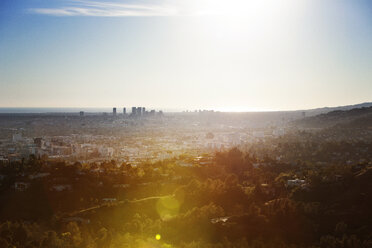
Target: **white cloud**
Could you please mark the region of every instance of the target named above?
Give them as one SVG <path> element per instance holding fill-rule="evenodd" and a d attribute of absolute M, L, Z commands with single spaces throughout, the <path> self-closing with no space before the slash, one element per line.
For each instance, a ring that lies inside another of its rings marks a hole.
<path fill-rule="evenodd" d="M 67 5 L 53 8 L 33 8 L 29 9 L 30 12 L 38 14 L 58 16 L 96 16 L 109 17 L 132 16 L 174 16 L 179 15 L 180 12 L 176 5 L 171 5 L 164 2 L 155 4 L 143 3 L 120 3 L 116 2 L 94 1 L 79 0 L 75 1 L 71 1 Z"/>
<path fill-rule="evenodd" d="M 29 9 L 30 12 L 38 14 L 58 16 L 96 16 L 109 17 L 132 16 L 194 16 L 217 15 L 231 15 L 235 16 L 258 15 L 266 12 L 270 16 L 272 11 L 281 11 L 280 5 L 286 6 L 287 4 L 296 0 L 206 0 L 60 0 L 64 3 L 56 7 L 42 7 Z"/>

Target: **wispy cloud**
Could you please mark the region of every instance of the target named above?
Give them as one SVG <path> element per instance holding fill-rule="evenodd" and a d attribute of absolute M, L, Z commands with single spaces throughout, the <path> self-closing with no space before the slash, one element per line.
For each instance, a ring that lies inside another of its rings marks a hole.
<path fill-rule="evenodd" d="M 66 2 L 64 5 L 58 7 L 48 8 L 32 8 L 28 10 L 32 13 L 45 15 L 60 16 L 100 16 L 104 17 L 137 16 L 173 16 L 180 15 L 181 11 L 177 7 L 177 5 L 172 5 L 165 3 L 149 4 L 151 3 L 123 3 L 115 2 L 97 1 L 79 0 Z"/>

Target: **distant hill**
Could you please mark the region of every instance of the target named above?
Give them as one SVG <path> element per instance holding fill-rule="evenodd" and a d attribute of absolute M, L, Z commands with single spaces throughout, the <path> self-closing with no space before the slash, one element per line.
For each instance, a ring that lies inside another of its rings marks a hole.
<path fill-rule="evenodd" d="M 367 102 L 358 104 L 341 106 L 333 107 L 327 107 L 312 109 L 307 110 L 303 110 L 303 112 L 305 112 L 307 116 L 313 116 L 321 114 L 328 113 L 333 111 L 344 110 L 349 110 L 359 108 L 365 108 L 372 107 L 372 102 Z"/>
<path fill-rule="evenodd" d="M 346 128 L 372 128 L 372 103 L 370 107 L 363 107 L 346 110 L 338 110 L 332 111 L 327 113 L 301 119 L 295 122 L 297 124 L 304 127 L 329 127 L 336 126 Z M 348 109 L 349 106 L 339 107 Z M 355 106 L 362 106 L 363 104 L 358 105 L 352 105 Z"/>

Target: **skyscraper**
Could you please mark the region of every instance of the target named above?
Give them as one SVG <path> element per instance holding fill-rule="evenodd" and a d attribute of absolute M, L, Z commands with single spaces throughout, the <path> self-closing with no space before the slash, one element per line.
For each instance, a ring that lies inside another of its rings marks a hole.
<path fill-rule="evenodd" d="M 113 110 L 113 115 L 116 116 L 116 107 L 114 107 Z"/>
<path fill-rule="evenodd" d="M 123 115 L 126 115 L 126 108 L 124 106 L 123 111 Z"/>
<path fill-rule="evenodd" d="M 132 113 L 131 111 L 132 116 L 135 116 L 136 114 L 136 107 L 132 107 Z"/>
<path fill-rule="evenodd" d="M 142 107 L 137 107 L 137 115 L 140 116 L 141 116 L 142 112 Z"/>

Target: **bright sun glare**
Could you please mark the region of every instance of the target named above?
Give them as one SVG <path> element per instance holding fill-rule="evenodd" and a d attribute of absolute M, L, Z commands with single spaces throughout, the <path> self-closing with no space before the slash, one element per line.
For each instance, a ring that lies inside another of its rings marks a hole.
<path fill-rule="evenodd" d="M 199 14 L 229 16 L 243 16 L 250 19 L 257 19 L 268 18 L 273 16 L 281 12 L 282 7 L 288 6 L 290 0 L 232 0 L 228 1 L 220 0 L 202 0 L 200 1 L 195 1 L 194 6 Z"/>

